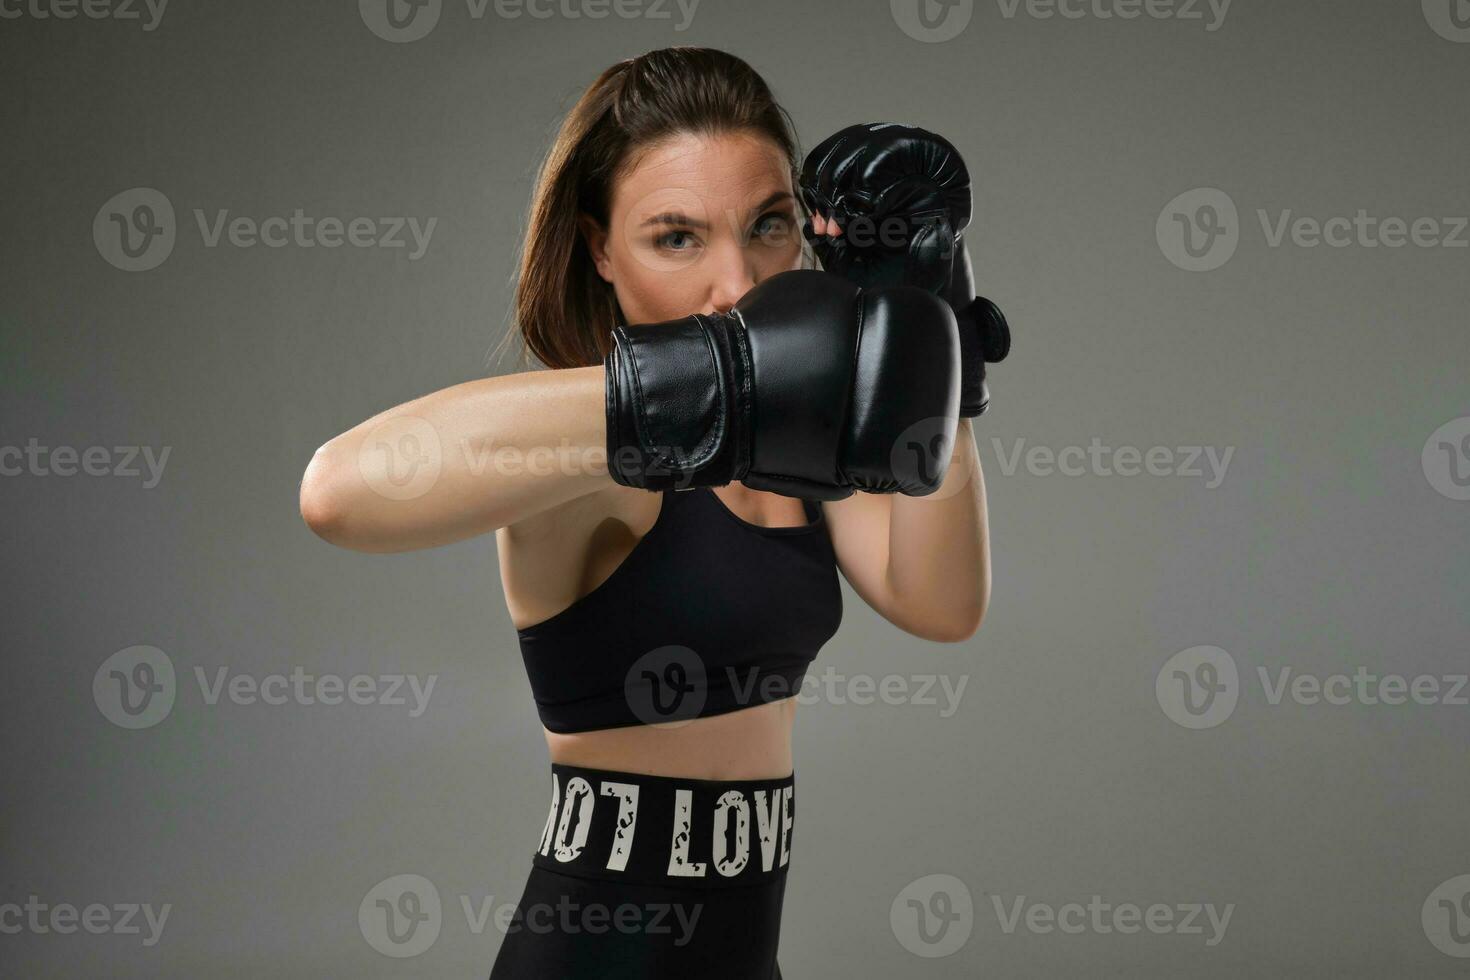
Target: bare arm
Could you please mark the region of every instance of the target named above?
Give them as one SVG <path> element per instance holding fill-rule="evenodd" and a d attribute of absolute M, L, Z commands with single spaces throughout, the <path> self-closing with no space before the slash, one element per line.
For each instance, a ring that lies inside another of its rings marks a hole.
<path fill-rule="evenodd" d="M 925 497 L 857 493 L 848 499 L 824 505 L 829 517 L 840 569 L 856 592 L 881 615 L 906 632 L 938 642 L 958 642 L 970 638 L 979 627 L 989 603 L 991 572 L 985 489 L 970 419 L 960 418 L 950 467 L 939 490 Z"/>
<path fill-rule="evenodd" d="M 397 552 L 434 547 L 483 534 L 611 485 L 606 466 L 603 367 L 530 372 L 469 382 L 428 394 L 375 416 L 320 446 L 305 470 L 300 493 L 301 516 L 315 533 L 333 544 L 363 552 Z"/>

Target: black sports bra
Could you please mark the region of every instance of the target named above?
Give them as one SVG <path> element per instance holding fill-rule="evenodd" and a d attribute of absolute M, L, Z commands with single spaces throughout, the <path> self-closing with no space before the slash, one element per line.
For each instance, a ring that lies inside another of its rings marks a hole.
<path fill-rule="evenodd" d="M 718 715 L 797 694 L 810 661 L 841 624 L 842 604 L 832 543 L 819 505 L 803 500 L 809 524 L 792 527 L 766 527 L 748 523 L 730 511 L 708 487 L 687 491 L 664 491 L 658 519 L 608 579 L 564 610 L 518 632 L 521 651 L 542 724 L 552 732 L 569 733 Z"/>

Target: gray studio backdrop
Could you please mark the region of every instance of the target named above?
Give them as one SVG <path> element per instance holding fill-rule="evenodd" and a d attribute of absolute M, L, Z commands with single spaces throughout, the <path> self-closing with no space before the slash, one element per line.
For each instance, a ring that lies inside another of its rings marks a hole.
<path fill-rule="evenodd" d="M 477 977 L 488 973 L 550 802 L 546 752 L 502 597 L 492 537 L 404 556 L 361 556 L 319 542 L 298 519 L 298 479 L 318 444 L 387 406 L 516 364 L 488 359 L 506 329 L 515 251 L 535 168 L 563 111 L 614 60 L 672 44 L 718 45 L 753 62 L 796 118 L 805 147 L 854 120 L 906 120 L 952 136 L 978 176 L 972 246 L 981 287 L 1011 314 L 1016 339 L 976 433 L 989 493 L 995 579 L 989 618 L 970 642 L 934 645 L 891 628 L 847 589 L 844 627 L 821 654 L 796 724 L 801 799 L 780 956 L 787 977 L 1463 977 L 1470 953 L 1470 781 L 1466 774 L 1470 465 L 1467 187 L 1470 12 L 1463 0 L 792 2 L 624 0 L 90 3 L 0 0 L 1 447 L 4 548 L 0 974 L 19 977 Z"/>

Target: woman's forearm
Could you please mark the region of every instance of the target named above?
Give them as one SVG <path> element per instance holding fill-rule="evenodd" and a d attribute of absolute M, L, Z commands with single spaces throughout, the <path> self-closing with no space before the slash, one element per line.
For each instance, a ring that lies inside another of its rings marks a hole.
<path fill-rule="evenodd" d="M 300 498 L 301 514 L 313 531 L 333 544 L 359 551 L 398 552 L 438 546 L 489 532 L 607 485 L 603 370 L 601 366 L 550 371 L 538 371 L 478 380 L 443 389 L 385 411 L 329 441 L 316 451 L 303 476 Z"/>
<path fill-rule="evenodd" d="M 990 559 L 985 488 L 970 418 L 960 418 L 953 455 L 943 484 L 935 494 L 925 497 L 894 496 L 890 517 L 887 581 L 915 631 L 939 639 L 962 640 L 976 632 L 985 614 L 990 594 Z"/>

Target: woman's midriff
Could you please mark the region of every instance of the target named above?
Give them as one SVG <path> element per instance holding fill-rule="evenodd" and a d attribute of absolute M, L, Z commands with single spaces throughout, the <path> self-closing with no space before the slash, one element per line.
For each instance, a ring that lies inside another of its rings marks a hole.
<path fill-rule="evenodd" d="M 555 763 L 589 768 L 696 779 L 742 780 L 782 778 L 792 773 L 791 732 L 797 700 L 793 697 L 722 714 L 687 721 L 560 734 L 544 729 L 551 759 Z"/>

